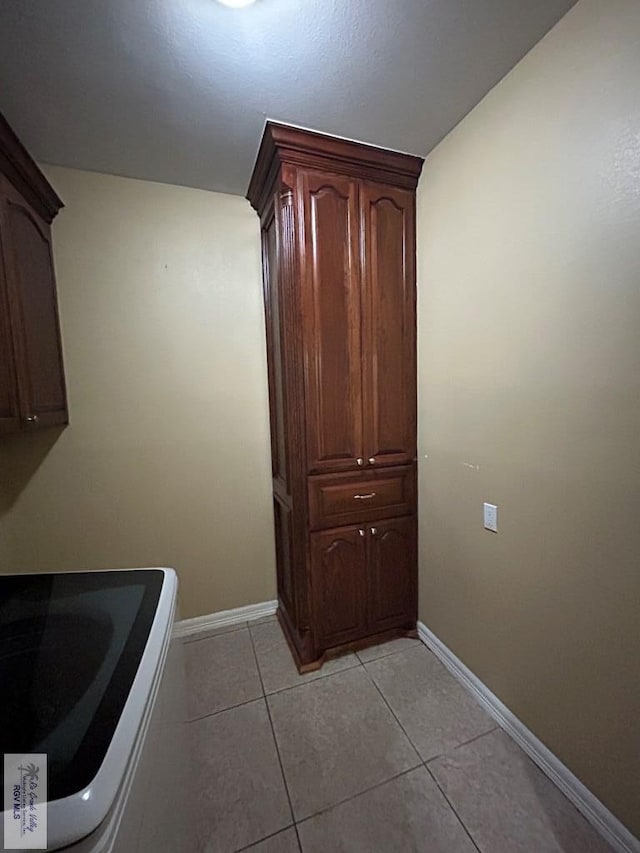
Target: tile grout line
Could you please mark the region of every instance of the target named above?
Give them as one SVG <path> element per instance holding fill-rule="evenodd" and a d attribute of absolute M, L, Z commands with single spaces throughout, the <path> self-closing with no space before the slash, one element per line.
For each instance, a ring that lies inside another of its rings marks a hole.
<path fill-rule="evenodd" d="M 416 753 L 419 759 L 422 765 L 424 761 L 417 747 L 407 732 L 391 706 L 370 673 L 368 671 L 365 665 L 362 665 L 370 681 L 373 685 L 402 731 Z"/>
<path fill-rule="evenodd" d="M 200 642 L 239 631 L 248 629 L 248 623 L 243 624 L 237 623 L 237 624 L 226 626 L 216 629 L 212 629 L 210 633 L 203 632 L 203 636 L 193 635 L 189 635 L 179 638 L 185 646 L 193 643 Z"/>
<path fill-rule="evenodd" d="M 236 709 L 260 700 L 265 698 L 264 694 L 250 699 L 245 700 L 209 713 L 198 716 L 187 720 L 187 724 L 196 723 L 209 718 L 217 716 L 228 711 Z"/>
<path fill-rule="evenodd" d="M 186 645 L 203 641 L 243 630 L 248 630 L 252 627 L 259 627 L 267 624 L 271 624 L 278 621 L 269 617 L 260 617 L 260 618 L 234 623 L 216 628 L 203 630 L 201 636 L 199 633 L 189 634 L 183 637 L 177 637 Z"/>
<path fill-rule="evenodd" d="M 352 666 L 346 667 L 337 671 L 328 673 L 309 679 L 298 684 L 291 685 L 266 693 L 265 696 L 272 696 L 279 695 L 285 692 L 330 678 L 363 666 L 361 663 L 357 663 Z"/>
<path fill-rule="evenodd" d="M 290 690 L 318 681 L 364 666 L 358 657 L 357 653 L 353 653 L 357 663 L 339 670 L 319 675 L 296 684 L 289 685 L 267 693 L 266 688 L 264 692 L 265 697 L 277 695 Z M 249 632 L 251 636 L 252 644 L 254 639 L 251 630 L 251 626 L 249 626 Z M 291 654 L 287 647 L 287 654 Z M 339 660 L 339 657 L 331 660 Z"/>
<path fill-rule="evenodd" d="M 225 632 L 205 637 L 193 639 L 189 641 L 182 639 L 183 645 L 190 645 L 197 642 L 203 642 L 210 639 L 218 639 L 218 637 L 225 637 L 232 633 L 238 633 L 244 630 L 247 631 L 256 663 L 262 694 L 233 704 L 208 713 L 198 715 L 188 719 L 187 724 L 195 723 L 218 715 L 230 710 L 236 709 L 265 697 L 264 688 L 253 645 L 253 640 L 247 625 L 243 626 L 238 626 L 233 632 Z M 185 649 L 185 658 L 186 668 L 188 671 L 188 665 L 186 662 L 187 653 Z"/>
<path fill-rule="evenodd" d="M 498 730 L 502 730 L 500 726 L 496 724 L 496 725 L 486 731 L 481 733 L 466 741 L 457 745 L 454 749 L 454 751 L 459 749 L 472 743 Z"/>
<path fill-rule="evenodd" d="M 359 653 L 355 651 L 355 654 L 363 665 L 370 663 L 403 653 L 410 652 L 417 648 L 424 648 L 424 644 L 419 639 L 415 642 L 419 645 L 413 646 L 405 646 L 405 647 L 394 651 L 390 651 L 375 657 L 362 660 Z"/>
<path fill-rule="evenodd" d="M 272 839 L 290 829 L 295 829 L 295 823 L 293 822 L 287 826 L 256 841 L 245 847 L 240 848 L 235 851 L 235 853 L 250 853 L 250 851 L 265 841 Z"/>
<path fill-rule="evenodd" d="M 245 629 L 249 631 L 249 636 L 257 667 L 262 691 L 262 695 L 248 699 L 233 704 L 217 710 L 196 716 L 187 720 L 187 724 L 195 723 L 208 718 L 216 716 L 230 710 L 236 709 L 259 699 L 277 695 L 302 686 L 329 678 L 354 669 L 360 668 L 364 668 L 364 664 L 359 661 L 353 665 L 337 671 L 324 674 L 300 683 L 281 688 L 267 693 L 264 685 L 255 650 L 253 637 L 249 628 Z M 209 637 L 189 641 L 192 643 L 215 638 L 222 635 L 216 635 Z M 241 628 L 237 630 L 246 630 Z"/>
<path fill-rule="evenodd" d="M 415 745 L 379 687 L 365 665 L 411 650 L 403 649 L 363 662 L 357 653 L 354 654 L 356 663 L 341 670 L 325 674 L 301 683 L 288 686 L 267 694 L 259 663 L 251 625 L 238 626 L 237 631 L 247 630 L 262 692 L 261 695 L 205 715 L 193 718 L 187 722 L 194 723 L 206 719 L 260 700 L 264 700 L 290 811 L 292 823 L 276 831 L 253 842 L 247 847 L 240 848 L 239 852 L 248 851 L 254 846 L 291 828 L 295 830 L 299 851 L 303 851 L 298 828 L 299 824 L 321 815 L 360 797 L 388 783 L 396 780 L 423 766 L 427 771 L 473 844 L 475 849 L 479 849 L 453 806 L 423 759 Z M 367 676 L 415 752 L 418 763 L 413 766 L 318 811 L 297 820 L 294 813 L 289 789 L 275 732 L 268 699 L 272 696 L 348 672 L 359 668 L 365 669 Z M 496 726 L 490 730 L 457 745 L 455 749 L 468 744 L 501 727 Z M 201 638 L 199 640 L 212 639 L 232 632 L 225 632 Z M 432 761 L 441 756 L 434 756 L 427 761 Z"/>
<path fill-rule="evenodd" d="M 461 748 L 468 745 L 485 736 L 501 728 L 500 726 L 496 725 L 490 729 L 454 746 L 450 751 L 447 751 L 433 755 L 428 758 L 424 759 L 424 763 L 426 764 L 451 754 Z"/>
<path fill-rule="evenodd" d="M 355 799 L 405 775 L 419 768 L 422 764 L 421 758 L 416 749 L 417 758 L 419 763 L 388 778 L 331 805 L 310 814 L 297 821 L 291 805 L 292 814 L 300 851 L 302 847 L 298 831 L 298 825 Z M 289 690 L 304 686 L 360 668 L 364 670 L 364 665 L 356 655 L 358 663 L 353 666 L 289 687 L 280 690 L 270 694 L 265 693 L 264 697 L 272 729 L 287 794 L 289 796 L 288 787 L 280 755 L 268 701 L 269 696 L 278 695 Z M 254 654 L 258 668 L 261 684 L 263 684 L 256 653 L 253 643 L 253 637 L 251 637 Z"/>
<path fill-rule="evenodd" d="M 217 710 L 196 716 L 187 720 L 188 724 L 197 722 L 243 706 L 259 699 L 277 695 L 302 686 L 329 678 L 354 669 L 361 668 L 366 669 L 365 665 L 409 650 L 405 649 L 395 652 L 391 652 L 378 658 L 362 661 L 357 653 L 353 653 L 356 659 L 355 663 L 337 671 L 320 675 L 297 684 L 290 685 L 268 692 L 265 688 L 255 649 L 254 640 L 251 630 L 251 624 L 243 625 L 239 625 L 228 631 L 218 633 L 203 637 L 188 638 L 183 639 L 183 643 L 190 644 L 210 639 L 215 639 L 220 636 L 225 636 L 229 633 L 236 633 L 243 630 L 248 631 L 261 685 L 262 695 L 233 704 Z M 258 622 L 257 627 L 267 623 Z"/>
<path fill-rule="evenodd" d="M 404 727 L 379 687 L 365 666 L 364 668 L 367 675 L 379 694 L 392 715 L 416 752 L 421 761 L 421 766 L 423 766 L 434 781 L 453 813 L 475 848 L 481 853 L 480 849 L 454 807 L 429 769 L 416 746 L 406 731 Z"/>
<path fill-rule="evenodd" d="M 265 692 L 264 685 L 251 630 L 249 628 L 249 634 L 251 645 L 258 674 L 263 693 L 263 697 L 272 733 L 273 740 L 287 798 L 298 845 L 298 850 L 302 850 L 301 844 L 294 813 L 291 798 L 278 743 L 273 723 L 267 695 Z"/>
<path fill-rule="evenodd" d="M 254 846 L 291 828 L 295 829 L 299 850 L 303 851 L 298 830 L 298 825 L 358 798 L 423 766 L 427 771 L 476 849 L 480 850 L 427 764 L 448 753 L 446 753 L 423 760 L 417 748 L 369 671 L 366 665 L 411 650 L 403 649 L 363 662 L 357 653 L 353 654 L 357 663 L 342 670 L 325 674 L 301 683 L 288 686 L 267 694 L 258 659 L 250 623 L 239 627 L 235 631 L 247 630 L 262 692 L 259 696 L 189 720 L 189 725 L 260 700 L 264 700 L 290 810 L 292 823 L 240 849 L 239 853 L 250 850 Z M 291 798 L 284 770 L 268 701 L 269 697 L 358 669 L 362 668 L 401 730 L 416 753 L 419 763 L 405 770 L 297 821 L 293 810 Z M 454 751 L 500 728 L 497 724 L 491 729 L 457 745 Z M 212 639 L 232 632 L 224 632 L 199 639 Z"/>
<path fill-rule="evenodd" d="M 425 761 L 423 765 L 441 793 L 453 813 L 454 814 L 475 848 L 479 853 L 483 853 L 467 827 L 443 789 L 438 780 L 430 769 L 427 763 Z"/>
<path fill-rule="evenodd" d="M 325 807 L 303 818 L 296 822 L 296 826 L 327 813 L 356 799 L 369 793 L 414 771 L 422 766 L 422 764 L 417 764 L 398 773 L 386 779 L 347 797 L 331 805 Z"/>

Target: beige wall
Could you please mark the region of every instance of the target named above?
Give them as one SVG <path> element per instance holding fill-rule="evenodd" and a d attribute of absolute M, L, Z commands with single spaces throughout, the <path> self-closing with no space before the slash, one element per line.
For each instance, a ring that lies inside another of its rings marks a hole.
<path fill-rule="evenodd" d="M 640 4 L 635 0 L 582 0 L 428 157 L 419 189 L 419 390 L 421 619 L 635 832 L 640 834 L 640 803 L 638 798 L 640 689 L 640 66 Z M 482 530 L 482 501 L 499 504 L 499 534 Z"/>
<path fill-rule="evenodd" d="M 244 199 L 225 195 L 53 167 L 45 171 L 67 205 L 54 224 L 55 255 L 72 426 L 63 431 L 13 439 L 0 445 L 0 566 L 4 570 L 170 565 L 180 571 L 182 616 L 191 616 L 275 598 L 265 345 L 263 327 L 258 219 Z"/>

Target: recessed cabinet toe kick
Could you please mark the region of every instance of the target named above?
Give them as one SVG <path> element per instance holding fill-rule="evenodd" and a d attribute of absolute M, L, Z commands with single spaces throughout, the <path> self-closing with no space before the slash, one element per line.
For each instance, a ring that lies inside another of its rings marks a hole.
<path fill-rule="evenodd" d="M 415 193 L 423 159 L 268 122 L 266 126 L 247 196 L 261 218 L 270 408 L 273 487 L 279 608 L 277 612 L 300 671 L 318 668 L 327 657 L 414 631 L 417 617 Z"/>

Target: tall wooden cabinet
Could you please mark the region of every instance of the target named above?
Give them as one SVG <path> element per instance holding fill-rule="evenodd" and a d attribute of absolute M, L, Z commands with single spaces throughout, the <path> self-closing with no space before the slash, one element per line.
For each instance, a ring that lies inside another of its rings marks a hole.
<path fill-rule="evenodd" d="M 422 165 L 418 158 L 267 122 L 247 196 L 261 219 L 269 384 L 274 508 L 280 620 L 300 670 L 318 667 L 328 655 L 415 630 L 417 612 L 416 497 L 415 189 Z"/>
<path fill-rule="evenodd" d="M 51 222 L 63 204 L 3 118 L 0 114 L 0 434 L 67 423 L 68 418 L 52 251 Z"/>

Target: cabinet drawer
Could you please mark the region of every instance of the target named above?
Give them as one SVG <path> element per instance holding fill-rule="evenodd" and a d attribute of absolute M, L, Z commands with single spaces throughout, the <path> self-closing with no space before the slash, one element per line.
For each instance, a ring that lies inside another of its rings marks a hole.
<path fill-rule="evenodd" d="M 415 466 L 411 465 L 382 469 L 357 476 L 350 473 L 314 476 L 309 478 L 309 504 L 310 524 L 312 529 L 320 529 L 402 515 L 410 515 L 415 512 L 416 494 Z"/>

